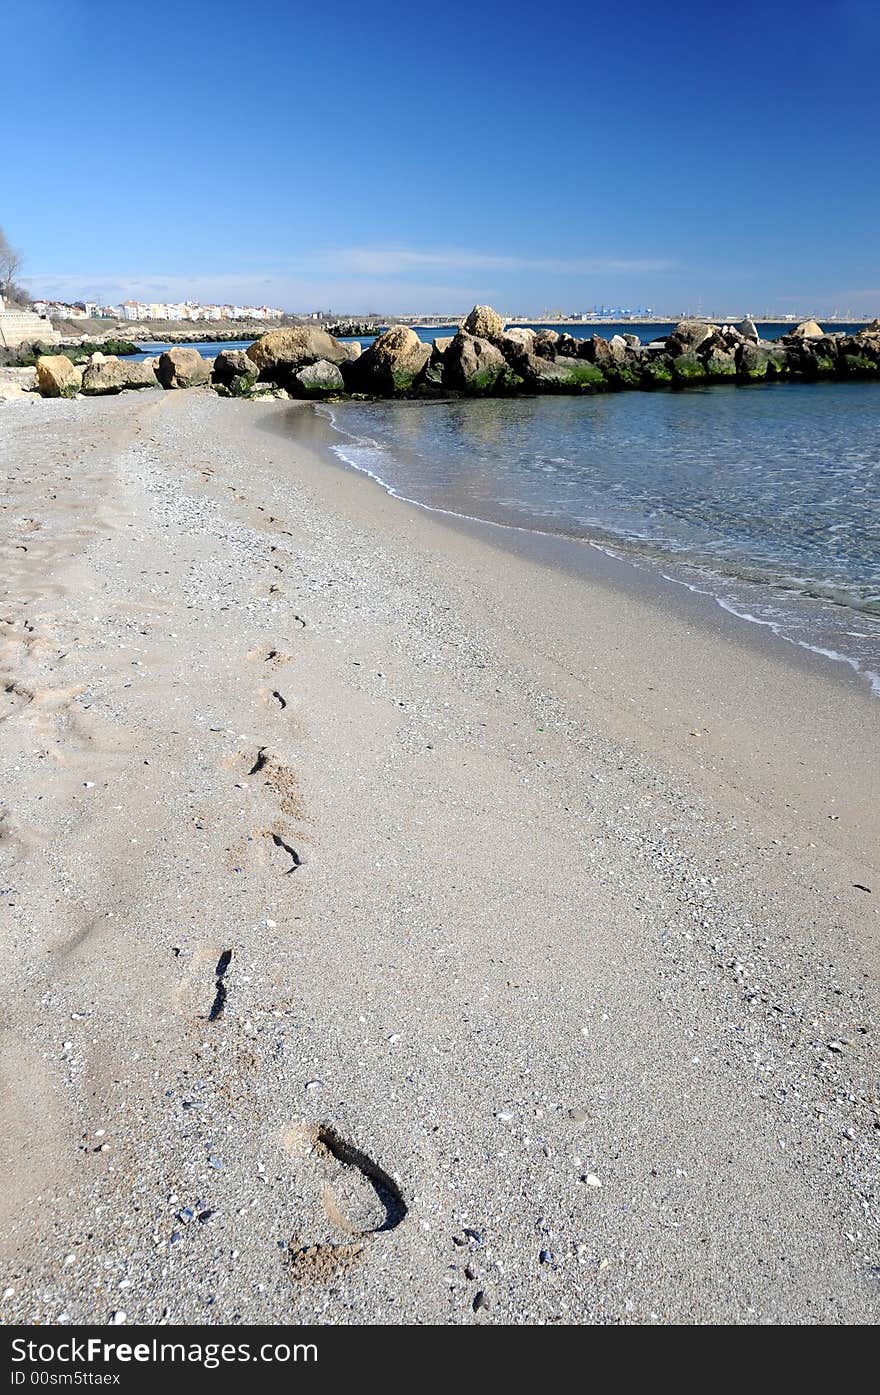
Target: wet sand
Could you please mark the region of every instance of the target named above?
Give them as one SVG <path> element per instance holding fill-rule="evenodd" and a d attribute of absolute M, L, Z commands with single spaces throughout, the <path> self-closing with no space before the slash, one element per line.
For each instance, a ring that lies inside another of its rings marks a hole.
<path fill-rule="evenodd" d="M 0 408 L 0 446 L 8 474 L 3 515 L 0 902 L 3 929 L 2 1320 L 224 1322 L 872 1322 L 880 1309 L 876 1215 L 877 703 L 862 685 L 687 598 L 623 580 L 609 560 L 588 569 L 499 547 L 486 530 L 454 528 L 331 463 L 310 409 L 228 402 L 196 391 Z"/>

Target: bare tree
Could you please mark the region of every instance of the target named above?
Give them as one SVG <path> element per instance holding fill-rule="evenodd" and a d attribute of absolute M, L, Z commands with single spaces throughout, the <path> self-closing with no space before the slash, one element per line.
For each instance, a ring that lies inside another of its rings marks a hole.
<path fill-rule="evenodd" d="M 10 245 L 1 227 L 0 230 L 0 295 L 19 301 L 24 293 L 16 283 L 23 264 L 23 259 L 20 253 Z"/>

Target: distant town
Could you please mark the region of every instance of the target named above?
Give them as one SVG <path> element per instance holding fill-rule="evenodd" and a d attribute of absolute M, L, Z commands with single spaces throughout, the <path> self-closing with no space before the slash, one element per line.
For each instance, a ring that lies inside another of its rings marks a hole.
<path fill-rule="evenodd" d="M 349 315 L 328 309 L 294 312 L 264 305 L 204 304 L 190 300 L 182 302 L 143 302 L 131 299 L 111 306 L 90 301 L 66 302 L 44 298 L 31 300 L 28 309 L 52 322 L 68 322 L 106 320 L 118 325 L 126 323 L 137 325 L 180 323 L 228 324 L 287 323 L 317 322 L 329 326 L 356 326 L 340 333 L 375 333 L 378 328 L 394 324 L 433 327 L 455 324 L 462 318 L 460 310 L 447 313 L 382 315 L 377 312 Z M 589 309 L 573 311 L 554 308 L 531 314 L 522 311 L 502 316 L 508 324 L 576 324 L 667 323 L 689 318 L 734 322 L 744 317 L 740 312 L 723 315 L 709 315 L 701 307 L 695 310 L 687 308 L 664 314 L 649 306 L 619 306 L 597 304 Z M 765 323 L 797 323 L 809 313 L 801 311 L 796 314 L 756 313 L 746 311 L 746 318 Z M 872 317 L 867 313 L 859 315 L 847 310 L 819 316 L 823 322 L 844 324 L 864 322 Z"/>
<path fill-rule="evenodd" d="M 285 318 L 285 312 L 278 307 L 203 304 L 192 301 L 173 303 L 147 303 L 129 300 L 117 305 L 103 305 L 88 301 L 71 303 L 49 300 L 34 300 L 31 307 L 36 314 L 52 319 L 109 319 L 141 323 L 149 321 L 275 321 Z"/>

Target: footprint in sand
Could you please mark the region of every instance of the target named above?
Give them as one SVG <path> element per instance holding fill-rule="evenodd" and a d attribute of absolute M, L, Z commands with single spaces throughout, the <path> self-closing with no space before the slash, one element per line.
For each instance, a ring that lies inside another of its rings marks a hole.
<path fill-rule="evenodd" d="M 302 1236 L 292 1236 L 288 1246 L 290 1274 L 295 1281 L 310 1283 L 326 1282 L 363 1261 L 376 1237 L 396 1228 L 408 1213 L 399 1184 L 367 1155 L 343 1138 L 330 1124 L 311 1125 L 304 1122 L 288 1127 L 283 1138 L 285 1148 L 294 1158 L 297 1183 L 303 1196 L 311 1199 L 309 1222 L 316 1227 L 311 1240 L 304 1244 Z"/>
<path fill-rule="evenodd" d="M 4 681 L 2 693 L 0 697 L 0 721 L 3 721 L 34 701 L 34 693 L 13 681 Z"/>
<path fill-rule="evenodd" d="M 250 662 L 258 662 L 266 665 L 274 670 L 292 662 L 292 656 L 278 649 L 260 647 L 249 651 L 247 657 Z"/>
<path fill-rule="evenodd" d="M 172 988 L 171 1001 L 173 1009 L 187 1017 L 215 1022 L 222 1017 L 226 1007 L 229 989 L 227 977 L 234 951 L 219 944 L 201 944 L 195 946 L 191 952 L 178 946 L 174 952 L 180 962 L 186 965 L 186 973 Z"/>

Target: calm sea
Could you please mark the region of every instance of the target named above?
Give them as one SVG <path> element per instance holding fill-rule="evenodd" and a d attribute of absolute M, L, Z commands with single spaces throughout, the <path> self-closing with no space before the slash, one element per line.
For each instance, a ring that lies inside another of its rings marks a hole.
<path fill-rule="evenodd" d="M 608 338 L 617 333 L 628 333 L 637 335 L 643 343 L 668 336 L 675 327 L 674 322 L 651 324 L 624 322 L 613 324 L 581 324 L 555 325 L 533 322 L 525 327 L 537 329 L 549 328 L 567 332 L 576 338 L 588 338 L 595 334 Z M 207 357 L 215 357 L 221 350 L 247 348 L 253 339 L 228 342 L 184 343 L 176 347 L 194 347 Z M 458 328 L 456 324 L 428 327 L 417 327 L 416 332 L 423 341 L 432 342 L 434 338 L 453 336 Z M 791 331 L 792 324 L 760 322 L 756 326 L 762 338 L 771 340 Z M 132 358 L 139 360 L 156 355 L 173 346 L 166 343 L 140 344 L 140 352 Z M 373 336 L 358 337 L 364 347 L 373 342 Z M 864 325 L 845 326 L 847 333 L 855 332 Z M 821 327 L 838 331 L 843 327 L 828 324 Z"/>
<path fill-rule="evenodd" d="M 337 404 L 327 410 L 336 434 L 335 452 L 345 463 L 372 476 L 393 493 L 431 508 L 528 531 L 580 538 L 714 597 L 722 607 L 795 643 L 817 650 L 860 671 L 880 696 L 880 382 L 714 387 L 684 392 L 636 392 L 580 397 Z"/>
<path fill-rule="evenodd" d="M 223 349 L 241 349 L 249 347 L 253 339 L 237 341 L 211 342 L 198 343 L 190 342 L 173 345 L 169 343 L 140 344 L 138 354 L 129 356 L 129 361 L 142 361 L 147 358 L 159 355 L 166 350 L 175 347 L 196 348 L 203 356 L 213 358 Z"/>

